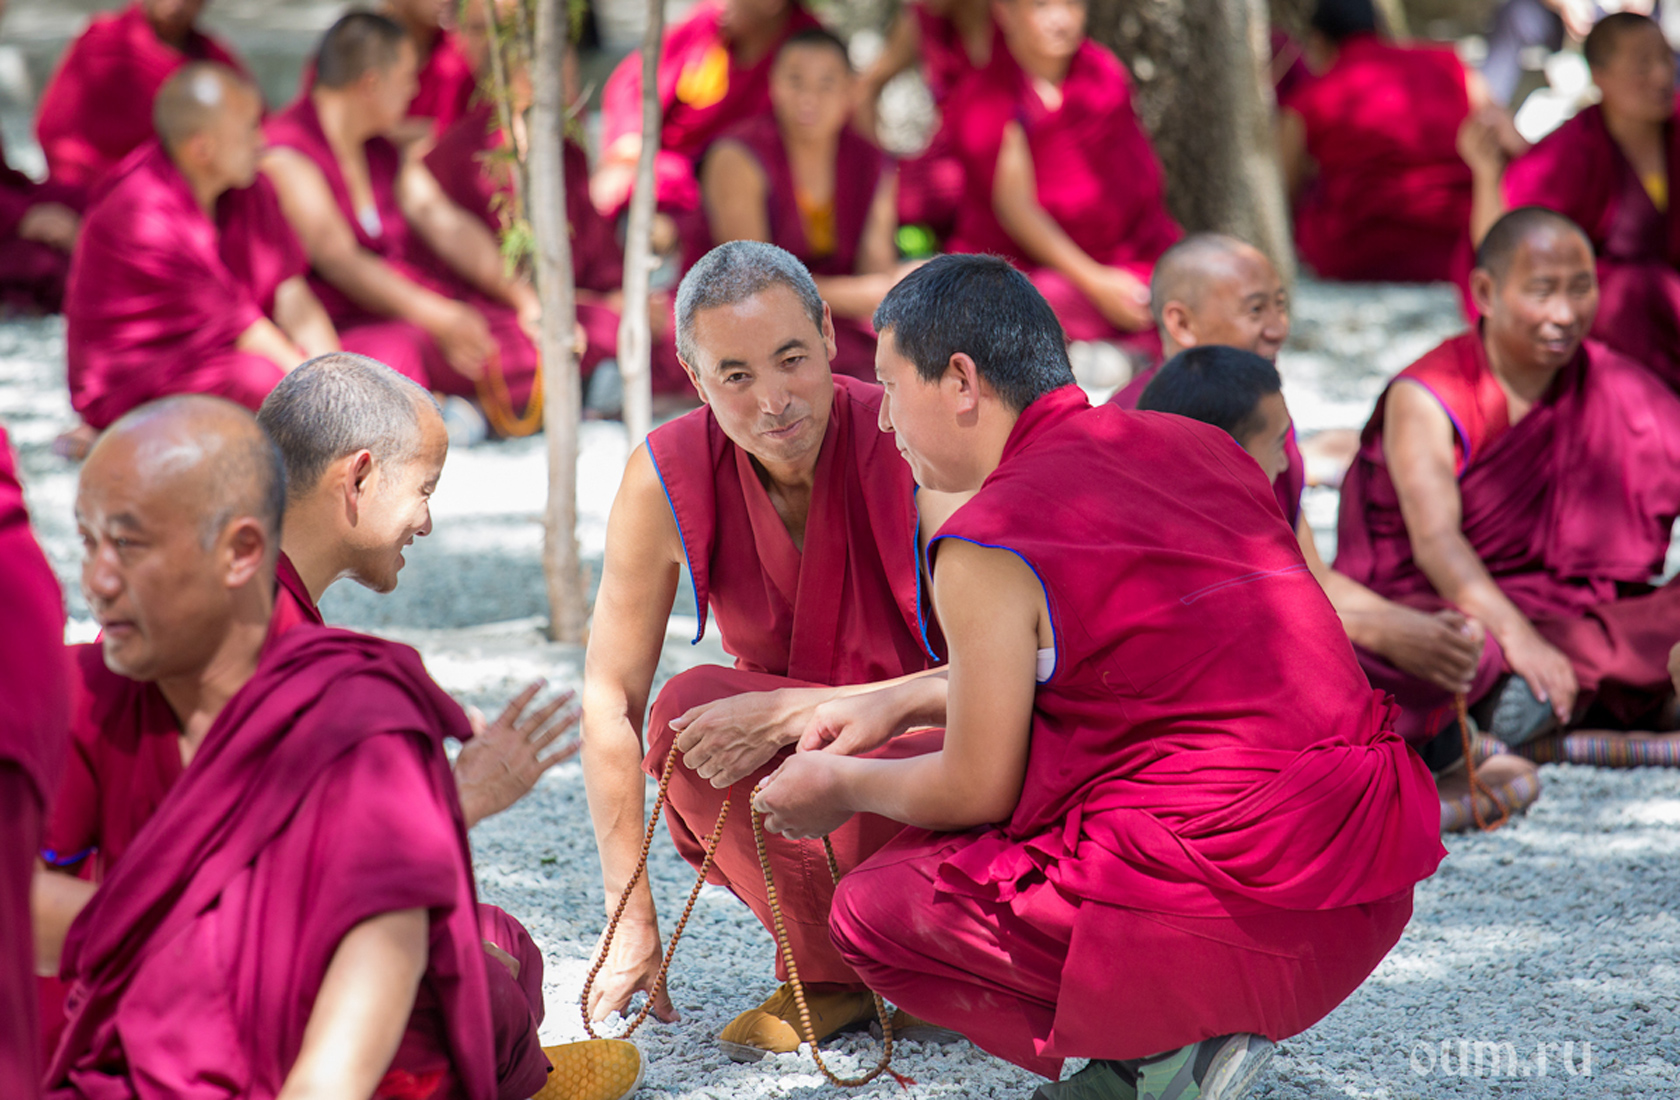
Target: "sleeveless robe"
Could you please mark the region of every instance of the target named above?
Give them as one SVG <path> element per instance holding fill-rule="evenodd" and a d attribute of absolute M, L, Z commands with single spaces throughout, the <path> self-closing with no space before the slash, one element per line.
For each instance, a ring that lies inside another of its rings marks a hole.
<path fill-rule="evenodd" d="M 881 995 L 1015 1063 L 1053 1078 L 1065 1057 L 1140 1058 L 1234 1031 L 1282 1039 L 1312 1026 L 1355 990 L 1398 939 L 1411 913 L 1413 884 L 1433 873 L 1441 857 L 1438 803 L 1429 773 L 1392 730 L 1391 707 L 1367 685 L 1336 615 L 1276 515 L 1273 494 L 1255 465 L 1223 431 L 1179 417 L 1091 406 L 1071 384 L 1034 401 L 1022 414 L 984 487 L 939 530 L 929 556 L 951 538 L 1017 553 L 1042 582 L 1055 635 L 1053 668 L 1037 689 L 1022 796 L 1006 822 L 948 835 L 910 828 L 840 883 L 831 928 L 842 953 Z M 1255 646 L 1261 637 L 1288 637 L 1288 646 Z M 1147 1006 L 1147 1011 L 1101 1012 L 1102 1006 Z M 1088 472 L 1070 485 L 1069 462 Z"/>

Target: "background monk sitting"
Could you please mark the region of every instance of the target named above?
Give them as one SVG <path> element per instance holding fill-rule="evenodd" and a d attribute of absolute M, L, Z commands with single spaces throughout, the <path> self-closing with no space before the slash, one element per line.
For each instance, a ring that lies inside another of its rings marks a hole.
<path fill-rule="evenodd" d="M 1085 38 L 1086 4 L 1081 0 L 999 0 L 993 5 L 1008 49 L 996 51 L 990 68 L 971 77 L 955 96 L 957 142 L 965 165 L 966 192 L 948 252 L 992 252 L 1023 268 L 1055 310 L 1070 341 L 1118 340 L 1147 359 L 1159 350 L 1149 306 L 1148 282 L 1153 264 L 1181 232 L 1164 205 L 1162 172 L 1149 140 L 1134 114 L 1125 70 L 1111 52 Z"/>
<path fill-rule="evenodd" d="M 458 4 L 453 0 L 386 0 L 383 11 L 402 26 L 415 44 L 420 61 L 417 77 L 417 91 L 408 106 L 407 119 L 391 135 L 400 145 L 440 135 L 469 111 L 480 78 L 469 52 L 451 24 Z"/>
<path fill-rule="evenodd" d="M 1452 709 L 1454 694 L 1484 695 L 1500 672 L 1497 658 L 1484 659 L 1482 625 L 1451 609 L 1428 614 L 1386 599 L 1323 563 L 1305 515 L 1297 515 L 1295 523 L 1301 554 L 1329 597 L 1374 687 L 1392 693 L 1403 709 L 1395 730 L 1418 751 L 1434 774 L 1441 797 L 1443 831 L 1468 828 L 1475 820 L 1463 754 L 1463 738 Z M 1225 430 L 1273 479 L 1289 467 L 1290 418 L 1277 369 L 1264 357 L 1232 347 L 1205 345 L 1189 349 L 1166 362 L 1145 391 L 1137 408 L 1186 416 Z M 1531 804 L 1540 792 L 1536 766 L 1515 756 L 1498 756 L 1483 766 L 1478 776 L 1511 811 Z M 1483 818 L 1498 817 L 1500 806 L 1483 805 Z"/>
<path fill-rule="evenodd" d="M 285 372 L 310 356 L 339 348 L 334 327 L 306 282 L 303 249 L 282 215 L 271 184 L 258 176 L 261 101 L 254 87 L 233 70 L 213 62 L 194 62 L 178 70 L 161 88 L 153 105 L 158 139 L 136 151 L 107 181 L 105 192 L 89 213 L 75 257 L 66 306 L 69 380 L 72 403 L 88 425 L 101 430 L 130 410 L 164 395 L 194 392 L 220 395 L 254 410 Z"/>
<path fill-rule="evenodd" d="M 1592 336 L 1654 371 L 1673 388 L 1680 389 L 1680 214 L 1670 206 L 1670 182 L 1680 174 L 1680 137 L 1675 136 L 1675 58 L 1659 24 L 1644 16 L 1621 12 L 1604 17 L 1589 34 L 1584 49 L 1601 101 L 1584 109 L 1505 168 L 1506 158 L 1483 124 L 1467 128 L 1464 138 L 1465 156 L 1477 170 L 1477 236 L 1506 209 L 1534 204 L 1559 211 L 1585 230 L 1595 250 L 1601 298 Z"/>
<path fill-rule="evenodd" d="M 1479 329 L 1448 341 L 1400 374 L 1386 390 L 1365 430 L 1361 452 L 1343 487 L 1336 568 L 1388 598 L 1428 611 L 1450 607 L 1486 625 L 1489 649 L 1511 674 L 1477 714 L 1489 734 L 1511 746 L 1528 742 L 1560 724 L 1655 730 L 1674 728 L 1666 657 L 1680 634 L 1680 587 L 1649 588 L 1650 579 L 1661 572 L 1680 498 L 1680 401 L 1646 370 L 1586 337 L 1598 300 L 1591 247 L 1580 229 L 1557 213 L 1529 206 L 1497 221 L 1480 246 L 1470 288 L 1483 319 Z M 1669 761 L 1675 745 L 1624 733 L 1581 749 L 1580 762 Z"/>
<path fill-rule="evenodd" d="M 538 366 L 533 342 L 540 310 L 530 284 L 507 275 L 496 241 L 480 221 L 449 200 L 421 161 L 404 162 L 387 136 L 402 120 L 415 89 L 416 49 L 400 26 L 383 16 L 362 12 L 341 17 L 322 39 L 315 86 L 266 126 L 270 148 L 261 163 L 310 259 L 310 284 L 345 337 L 366 326 L 377 326 L 357 349 L 446 394 L 492 401 L 515 414 L 526 407 Z"/>
<path fill-rule="evenodd" d="M 826 30 L 799 31 L 781 47 L 770 75 L 771 109 L 729 132 L 710 148 L 701 169 L 702 191 L 713 241 L 764 240 L 791 252 L 811 272 L 834 320 L 838 352 L 829 366 L 836 371 L 861 378 L 873 378 L 875 341 L 868 319 L 897 276 L 895 176 L 889 159 L 847 125 L 856 103 L 856 81 L 844 44 Z"/>
<path fill-rule="evenodd" d="M 40 943 L 46 959 L 61 949 L 75 1005 L 47 1078 L 51 1096 L 99 1095 L 139 1078 L 178 1092 L 209 1076 L 239 1091 L 411 1095 L 418 1081 L 445 1095 L 528 1097 L 547 1080 L 528 987 L 485 953 L 461 811 L 456 802 L 441 739 L 470 736 L 460 709 L 431 682 L 413 651 L 371 638 L 309 625 L 276 634 L 269 622 L 285 478 L 273 446 L 247 413 L 209 398 L 185 398 L 139 410 L 114 426 L 94 449 L 83 471 L 76 512 L 88 547 L 83 586 L 102 628 L 103 668 L 80 658 L 82 707 L 103 715 L 107 739 L 134 725 L 133 700 L 154 691 L 179 722 L 179 777 L 99 888 L 50 875 L 36 892 L 58 906 Z M 222 1040 L 185 1046 L 173 1040 L 183 1026 Z"/>
<path fill-rule="evenodd" d="M 1220 432 L 1181 418 L 1090 407 L 1073 378 L 1055 315 L 1023 276 L 996 257 L 942 256 L 911 274 L 888 294 L 878 314 L 882 415 L 923 489 L 977 493 L 947 520 L 928 548 L 934 602 L 951 647 L 949 672 L 859 696 L 819 721 L 753 800 L 770 830 L 795 837 L 818 837 L 863 812 L 911 826 L 839 883 L 830 924 L 836 945 L 874 989 L 908 1011 L 961 1031 L 987 1051 L 1054 1079 L 1065 1057 L 1096 1059 L 1071 1082 L 1041 1087 L 1038 1097 L 1241 1097 L 1270 1056 L 1272 1042 L 1309 1028 L 1355 990 L 1398 939 L 1412 911 L 1413 886 L 1442 859 L 1429 774 L 1391 729 L 1390 708 L 1367 684 L 1329 604 L 1309 573 L 1256 465 Z M 943 749 L 905 759 L 859 758 L 912 725 L 945 723 Z"/>
<path fill-rule="evenodd" d="M 919 673 L 934 665 L 918 609 L 917 530 L 935 531 L 953 502 L 937 493 L 917 492 L 878 422 L 880 389 L 829 371 L 835 344 L 831 319 L 809 275 L 793 256 L 771 245 L 741 241 L 714 248 L 683 279 L 676 302 L 679 352 L 706 407 L 654 430 L 632 455 L 611 512 L 600 592 L 586 660 L 583 717 L 585 775 L 610 913 L 630 882 L 643 838 L 645 776 L 660 774 L 674 743 L 679 753 L 666 819 L 679 852 L 696 866 L 730 787 L 740 796 L 790 752 L 819 705 L 872 682 Z M 769 848 L 797 967 L 809 990 L 813 1025 L 819 1038 L 869 1018 L 874 1008 L 862 982 L 835 951 L 828 934 L 828 902 L 834 887 L 820 846 L 772 838 Z M 645 879 L 633 891 L 586 1009 L 596 1019 L 623 1008 L 636 990 L 649 992 L 660 1020 L 676 1019 L 667 991 L 651 989 L 662 951 L 654 903 Z M 700 666 L 669 680 L 651 710 L 645 755 L 640 730 L 683 565 L 693 580 L 702 633 L 710 612 L 736 667 Z M 759 1007 L 740 1014 L 719 1036 L 726 1052 L 741 1061 L 798 1049 L 798 1013 L 786 984 Z M 730 888 L 768 926 L 772 923 L 748 815 L 736 812 L 728 818 L 710 880 Z M 841 868 L 853 866 L 899 831 L 883 819 L 859 817 L 832 837 Z"/>
<path fill-rule="evenodd" d="M 152 100 L 168 76 L 192 59 L 214 61 L 246 74 L 246 69 L 229 47 L 197 29 L 195 24 L 208 0 L 138 0 L 122 12 L 96 16 L 65 54 L 42 95 L 36 121 L 37 135 L 54 181 L 90 188 L 132 151 L 153 137 Z"/>

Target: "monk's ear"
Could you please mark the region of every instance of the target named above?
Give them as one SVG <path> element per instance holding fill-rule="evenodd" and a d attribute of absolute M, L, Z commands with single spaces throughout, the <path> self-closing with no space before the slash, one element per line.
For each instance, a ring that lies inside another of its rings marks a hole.
<path fill-rule="evenodd" d="M 947 388 L 956 400 L 959 415 L 973 412 L 979 405 L 981 379 L 977 364 L 967 353 L 959 352 L 951 356 L 940 384 Z"/>
<path fill-rule="evenodd" d="M 1497 287 L 1493 274 L 1485 268 L 1478 267 L 1472 271 L 1469 284 L 1472 302 L 1480 315 L 1486 317 L 1493 311 Z"/>
<path fill-rule="evenodd" d="M 1192 317 L 1188 307 L 1182 302 L 1175 299 L 1169 301 L 1162 307 L 1161 324 L 1174 344 L 1181 348 L 1193 347 L 1199 342 L 1193 330 Z"/>
<path fill-rule="evenodd" d="M 677 361 L 687 375 L 700 401 L 704 404 L 709 404 L 709 398 L 700 382 L 698 374 L 694 368 L 679 356 Z"/>
<path fill-rule="evenodd" d="M 244 516 L 230 521 L 221 538 L 221 566 L 226 587 L 233 589 L 242 587 L 261 574 L 268 561 L 269 539 L 262 525 L 254 517 Z"/>
<path fill-rule="evenodd" d="M 373 487 L 373 481 L 376 465 L 370 451 L 363 449 L 341 460 L 342 478 L 341 490 L 343 494 L 347 520 L 354 526 L 358 521 L 360 508 Z"/>
<path fill-rule="evenodd" d="M 825 300 L 823 307 L 823 319 L 821 329 L 828 361 L 831 365 L 838 354 L 837 339 L 830 306 Z"/>

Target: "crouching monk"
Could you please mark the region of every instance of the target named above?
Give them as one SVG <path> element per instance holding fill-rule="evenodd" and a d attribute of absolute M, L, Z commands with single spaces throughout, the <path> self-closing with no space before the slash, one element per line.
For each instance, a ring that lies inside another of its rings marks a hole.
<path fill-rule="evenodd" d="M 1180 418 L 1091 407 L 1073 380 L 1054 313 L 1023 276 L 996 258 L 944 256 L 889 291 L 878 314 L 883 426 L 891 430 L 922 487 L 976 494 L 942 526 L 928 550 L 935 606 L 950 646 L 948 677 L 926 677 L 832 706 L 754 799 L 769 829 L 794 838 L 824 835 L 863 812 L 910 826 L 841 881 L 834 898 L 831 933 L 844 958 L 883 996 L 1015 1063 L 1054 1078 L 1066 1057 L 1095 1059 L 1072 1082 L 1041 1087 L 1039 1096 L 1241 1096 L 1279 1040 L 1308 1028 L 1349 996 L 1397 941 L 1412 912 L 1412 890 L 1443 858 L 1430 774 L 1392 730 L 1393 707 L 1368 686 L 1328 599 L 1307 568 L 1261 471 L 1224 432 Z M 905 759 L 862 758 L 910 725 L 944 724 L 943 749 Z M 1264 637 L 1289 638 L 1288 647 L 1256 647 Z"/>

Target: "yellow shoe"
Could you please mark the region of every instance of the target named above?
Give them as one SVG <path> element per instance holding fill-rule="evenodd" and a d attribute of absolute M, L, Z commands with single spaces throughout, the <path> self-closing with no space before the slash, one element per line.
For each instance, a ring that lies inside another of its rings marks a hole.
<path fill-rule="evenodd" d="M 935 1044 L 945 1044 L 966 1041 L 966 1037 L 961 1032 L 935 1024 L 900 1009 L 895 1009 L 891 1017 L 895 1042 L 904 1041 Z M 883 1040 L 883 1031 L 877 1020 L 869 1025 L 870 1034 L 877 1040 Z"/>
<path fill-rule="evenodd" d="M 611 1039 L 596 1039 L 547 1047 L 543 1049 L 553 1068 L 543 1087 L 532 1100 L 626 1100 L 636 1092 L 642 1080 L 643 1064 L 638 1048 L 630 1042 Z"/>
<path fill-rule="evenodd" d="M 790 984 L 784 983 L 762 1004 L 737 1016 L 719 1035 L 719 1044 L 731 1059 L 740 1062 L 758 1061 L 770 1053 L 785 1053 L 797 1050 L 803 1040 L 800 1030 L 798 1007 Z M 812 1028 L 819 1042 L 839 1032 L 871 1019 L 875 1012 L 873 996 L 866 992 L 813 993 L 807 990 L 805 996 Z"/>

